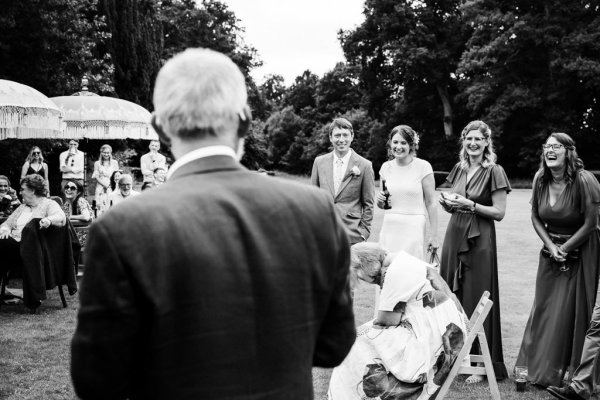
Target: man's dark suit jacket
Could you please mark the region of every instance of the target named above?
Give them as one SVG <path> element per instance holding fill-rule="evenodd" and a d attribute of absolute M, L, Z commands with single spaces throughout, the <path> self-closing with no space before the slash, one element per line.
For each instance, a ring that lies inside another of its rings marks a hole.
<path fill-rule="evenodd" d="M 168 182 L 114 207 L 94 223 L 89 231 L 85 271 L 80 291 L 81 306 L 72 346 L 71 372 L 77 395 L 87 399 L 313 399 L 311 366 L 334 367 L 344 359 L 355 339 L 355 327 L 348 284 L 349 244 L 344 228 L 327 193 L 318 189 L 248 171 L 228 156 L 211 156 L 183 165 Z"/>

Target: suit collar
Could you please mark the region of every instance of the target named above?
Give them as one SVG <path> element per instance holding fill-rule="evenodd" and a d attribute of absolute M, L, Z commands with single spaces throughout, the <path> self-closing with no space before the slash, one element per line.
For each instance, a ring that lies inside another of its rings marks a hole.
<path fill-rule="evenodd" d="M 246 169 L 233 158 L 227 155 L 213 155 L 208 157 L 198 158 L 182 165 L 175 171 L 168 181 L 179 179 L 186 176 L 201 173 L 207 173 L 228 170 L 244 170 Z"/>

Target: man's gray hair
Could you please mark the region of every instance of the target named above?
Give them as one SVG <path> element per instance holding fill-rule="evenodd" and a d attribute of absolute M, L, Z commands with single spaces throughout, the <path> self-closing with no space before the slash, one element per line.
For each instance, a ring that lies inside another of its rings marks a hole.
<path fill-rule="evenodd" d="M 247 93 L 244 75 L 230 58 L 216 51 L 200 48 L 188 49 L 168 60 L 158 73 L 154 90 L 153 101 L 158 123 L 166 133 L 183 138 L 201 138 L 208 134 L 219 135 L 223 132 L 237 129 L 240 117 L 247 103 Z"/>
<path fill-rule="evenodd" d="M 133 177 L 129 174 L 121 174 L 123 175 L 119 178 L 118 183 L 120 185 L 126 183 L 134 184 L 133 183 Z"/>

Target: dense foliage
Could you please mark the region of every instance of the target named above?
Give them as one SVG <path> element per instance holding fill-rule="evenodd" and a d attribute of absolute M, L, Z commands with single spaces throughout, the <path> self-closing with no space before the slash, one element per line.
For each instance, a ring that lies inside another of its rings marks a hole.
<path fill-rule="evenodd" d="M 82 74 L 90 76 L 90 90 L 105 95 L 115 95 L 151 109 L 152 85 L 160 65 L 172 55 L 188 47 L 208 47 L 229 55 L 246 75 L 254 120 L 247 141 L 243 161 L 249 168 L 279 169 L 294 173 L 309 173 L 314 157 L 329 150 L 328 122 L 341 115 L 353 122 L 355 133 L 354 149 L 374 162 L 375 171 L 387 157 L 386 140 L 393 125 L 408 124 L 421 134 L 419 156 L 429 160 L 436 170 L 448 170 L 456 161 L 460 131 L 469 120 L 482 119 L 491 125 L 500 162 L 512 177 L 530 178 L 538 165 L 541 141 L 552 131 L 565 131 L 574 137 L 588 169 L 600 169 L 600 159 L 593 152 L 600 147 L 600 5 L 596 2 L 577 0 L 364 0 L 364 22 L 352 30 L 339 32 L 339 39 L 346 58 L 321 77 L 307 70 L 286 87 L 282 75 L 268 75 L 260 85 L 249 75 L 261 62 L 255 49 L 244 42 L 243 24 L 225 4 L 215 0 L 0 0 L 0 77 L 31 85 L 50 97 L 77 92 Z M 5 142 L 0 144 L 0 163 L 5 171 L 16 172 L 30 143 Z M 146 150 L 146 143 L 118 142 L 115 146 L 133 147 L 140 153 Z M 9 147 L 21 156 L 6 156 Z M 81 148 L 95 151 L 95 145 L 83 144 Z M 61 144 L 43 145 L 46 152 Z"/>

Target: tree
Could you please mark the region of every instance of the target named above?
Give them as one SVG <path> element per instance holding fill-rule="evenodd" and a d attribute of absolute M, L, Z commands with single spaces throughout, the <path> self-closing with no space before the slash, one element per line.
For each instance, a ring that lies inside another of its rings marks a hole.
<path fill-rule="evenodd" d="M 587 150 L 598 144 L 600 124 L 598 124 L 600 83 L 600 23 L 599 6 L 576 0 L 534 2 L 522 0 L 507 2 L 489 0 L 485 2 L 469 2 L 464 7 L 465 16 L 473 30 L 458 70 L 462 92 L 469 110 L 492 125 L 496 141 L 500 140 L 501 159 L 510 174 L 531 176 L 539 163 L 540 144 L 551 131 L 564 131 L 572 134 L 584 159 L 591 161 L 598 158 Z"/>
<path fill-rule="evenodd" d="M 418 90 L 422 88 L 433 88 L 436 92 L 443 111 L 442 118 L 445 136 L 450 137 L 453 133 L 453 97 L 455 93 L 455 78 L 453 74 L 464 48 L 465 36 L 458 0 L 433 0 L 425 1 L 403 0 L 367 0 L 365 4 L 365 21 L 355 31 L 340 32 L 340 38 L 346 57 L 350 63 L 361 67 L 360 79 L 367 109 L 370 115 L 380 119 L 395 102 L 402 101 L 403 91 L 407 89 L 409 82 L 419 83 L 409 86 Z"/>
<path fill-rule="evenodd" d="M 158 19 L 158 10 L 155 0 L 102 0 L 102 11 L 105 16 L 112 35 L 110 49 L 115 66 L 114 81 L 115 91 L 120 98 L 131 101 L 152 111 L 152 89 L 160 66 L 163 46 L 162 27 Z"/>
<path fill-rule="evenodd" d="M 359 67 L 340 62 L 332 70 L 328 72 L 318 81 L 316 93 L 316 105 L 319 113 L 323 115 L 325 120 L 329 120 L 338 115 L 360 107 L 362 95 L 359 86 Z"/>
<path fill-rule="evenodd" d="M 192 0 L 167 0 L 160 3 L 160 19 L 164 33 L 164 50 L 161 58 L 165 60 L 190 47 L 204 47 L 223 53 L 230 57 L 248 78 L 251 70 L 263 64 L 258 58 L 256 49 L 245 44 L 243 38 L 244 30 L 240 25 L 240 21 L 224 2 L 212 0 L 203 0 L 199 2 Z"/>
<path fill-rule="evenodd" d="M 305 169 L 298 165 L 303 153 L 303 149 L 305 144 L 304 140 L 307 135 L 307 121 L 295 113 L 293 107 L 289 106 L 281 110 L 273 113 L 265 122 L 264 133 L 268 141 L 268 146 L 272 167 L 277 168 L 281 168 L 290 172 L 298 172 Z"/>
<path fill-rule="evenodd" d="M 309 70 L 305 70 L 302 75 L 296 77 L 294 82 L 288 90 L 283 100 L 284 105 L 293 107 L 295 113 L 301 115 L 305 109 L 314 109 L 316 106 L 316 101 L 315 94 L 319 80 L 318 76 L 313 73 Z"/>
<path fill-rule="evenodd" d="M 90 79 L 90 90 L 105 94 L 114 93 L 112 82 L 113 65 L 107 46 L 110 36 L 104 17 L 98 16 L 98 0 L 24 0 L 20 1 L 0 0 L 0 73 L 0 78 L 16 81 L 33 87 L 50 97 L 71 94 L 81 89 L 81 78 L 86 73 Z"/>

